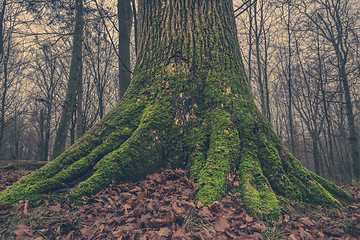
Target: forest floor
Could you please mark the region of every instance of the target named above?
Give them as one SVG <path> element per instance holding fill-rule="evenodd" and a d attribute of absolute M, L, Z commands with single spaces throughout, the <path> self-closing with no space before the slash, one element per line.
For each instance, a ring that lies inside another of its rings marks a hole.
<path fill-rule="evenodd" d="M 0 239 L 34 239 L 38 240 L 49 239 L 147 239 L 155 240 L 160 239 L 271 239 L 360 239 L 360 181 L 342 187 L 355 197 L 356 201 L 350 204 L 347 211 L 334 210 L 308 205 L 292 203 L 282 200 L 283 204 L 282 213 L 277 221 L 258 221 L 247 214 L 238 194 L 231 191 L 221 202 L 216 202 L 206 207 L 194 200 L 196 185 L 189 180 L 187 170 L 164 170 L 147 177 L 143 180 L 136 183 L 128 182 L 112 185 L 95 196 L 88 198 L 84 197 L 81 203 L 71 203 L 68 199 L 59 197 L 61 193 L 44 196 L 44 199 L 33 205 L 26 201 L 13 206 L 0 205 Z M 0 191 L 30 172 L 24 171 L 6 171 L 0 172 Z M 240 183 L 235 179 L 230 179 L 231 186 L 236 186 Z"/>

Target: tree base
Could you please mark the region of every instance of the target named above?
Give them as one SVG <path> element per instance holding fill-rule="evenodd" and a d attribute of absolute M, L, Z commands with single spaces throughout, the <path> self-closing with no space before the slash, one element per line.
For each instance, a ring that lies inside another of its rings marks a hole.
<path fill-rule="evenodd" d="M 343 207 L 338 200 L 353 198 L 335 185 L 307 170 L 291 154 L 287 153 L 267 122 L 261 115 L 253 116 L 250 110 L 240 106 L 234 108 L 241 117 L 236 119 L 223 108 L 219 107 L 194 121 L 189 131 L 185 132 L 179 123 L 184 120 L 169 119 L 177 113 L 167 111 L 172 108 L 164 101 L 148 105 L 141 99 L 130 105 L 125 101 L 120 104 L 104 119 L 75 144 L 56 159 L 15 184 L 1 193 L 0 202 L 6 204 L 13 204 L 21 200 L 37 201 L 45 194 L 64 188 L 71 188 L 69 196 L 74 199 L 94 194 L 106 187 L 113 181 L 136 181 L 164 167 L 187 167 L 191 173 L 191 177 L 198 185 L 197 200 L 206 205 L 219 200 L 227 194 L 229 174 L 236 172 L 239 179 L 238 190 L 249 214 L 257 218 L 268 218 L 275 219 L 281 212 L 276 194 L 293 200 L 318 204 L 325 207 L 338 208 Z"/>
<path fill-rule="evenodd" d="M 61 189 L 70 188 L 70 197 L 75 199 L 94 194 L 105 188 L 113 181 L 136 181 L 163 168 L 189 168 L 191 175 L 191 179 L 198 184 L 197 199 L 206 205 L 219 200 L 227 194 L 229 174 L 236 172 L 240 180 L 239 190 L 248 212 L 252 215 L 259 218 L 267 217 L 274 218 L 281 212 L 276 194 L 292 200 L 308 202 L 334 208 L 342 206 L 337 199 L 352 199 L 349 195 L 333 184 L 305 169 L 296 158 L 285 150 L 280 140 L 275 134 L 266 118 L 261 115 L 256 106 L 249 88 L 246 84 L 242 66 L 231 66 L 230 55 L 223 55 L 229 63 L 229 67 L 225 69 L 222 64 L 214 66 L 209 70 L 189 73 L 184 60 L 172 58 L 168 67 L 162 62 L 153 61 L 142 70 L 138 70 L 122 101 L 76 143 L 54 160 L 4 191 L 0 195 L 0 203 L 13 204 L 26 199 L 37 202 L 45 194 Z"/>

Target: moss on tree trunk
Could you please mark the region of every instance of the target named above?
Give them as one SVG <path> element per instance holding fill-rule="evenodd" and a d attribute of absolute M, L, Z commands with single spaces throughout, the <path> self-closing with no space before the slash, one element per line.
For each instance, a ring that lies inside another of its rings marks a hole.
<path fill-rule="evenodd" d="M 192 179 L 198 183 L 199 189 L 196 197 L 205 204 L 221 199 L 227 192 L 228 177 L 231 172 L 237 172 L 241 180 L 239 190 L 249 213 L 257 217 L 275 217 L 281 212 L 276 195 L 280 195 L 293 200 L 309 202 L 329 207 L 340 207 L 339 198 L 347 199 L 352 198 L 336 186 L 305 169 L 298 160 L 286 151 L 267 120 L 257 109 L 247 82 L 238 44 L 232 1 L 198 0 L 181 0 L 159 1 L 139 0 L 139 39 L 139 55 L 133 79 L 121 102 L 103 119 L 72 146 L 56 159 L 3 192 L 0 196 L 1 203 L 14 203 L 23 199 L 37 200 L 45 193 L 62 188 L 71 187 L 70 196 L 75 198 L 96 193 L 114 180 L 118 181 L 129 180 L 135 181 L 164 167 L 176 168 L 185 167 L 190 169 Z"/>

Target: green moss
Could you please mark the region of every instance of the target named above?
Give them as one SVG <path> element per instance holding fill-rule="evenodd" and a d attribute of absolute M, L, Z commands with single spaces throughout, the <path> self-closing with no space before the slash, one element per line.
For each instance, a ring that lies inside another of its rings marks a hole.
<path fill-rule="evenodd" d="M 322 186 L 330 193 L 334 196 L 342 200 L 346 201 L 350 201 L 354 199 L 353 196 L 343 190 L 337 186 L 333 183 L 321 177 L 310 171 L 308 171 L 312 178 L 318 183 Z"/>
<path fill-rule="evenodd" d="M 113 109 L 111 113 L 76 143 L 57 158 L 13 185 L 9 188 L 3 191 L 0 195 L 0 202 L 8 204 L 14 204 L 21 200 L 29 200 L 36 201 L 41 198 L 42 194 L 66 187 L 68 183 L 75 181 L 82 175 L 91 169 L 92 166 L 103 156 L 117 148 L 123 142 L 129 137 L 134 130 L 132 128 L 137 119 L 133 117 L 136 112 L 139 116 L 143 108 L 143 104 L 141 103 L 133 106 L 126 110 L 126 104 L 117 106 L 124 109 L 124 113 L 128 112 L 132 116 L 122 116 L 121 120 L 118 116 L 113 114 L 119 109 Z M 114 121 L 118 124 L 127 123 L 131 117 L 133 121 L 132 124 L 121 126 L 115 124 Z"/>
<path fill-rule="evenodd" d="M 300 200 L 301 202 L 302 196 L 301 189 L 297 186 L 293 184 L 287 175 L 283 167 L 279 153 L 279 152 L 274 146 L 271 141 L 268 141 L 267 136 L 261 132 L 256 135 L 257 145 L 259 149 L 259 157 L 261 166 L 264 174 L 270 183 L 275 192 L 280 195 L 285 196 L 293 200 Z"/>
<path fill-rule="evenodd" d="M 319 204 L 325 207 L 335 208 L 342 207 L 338 200 L 337 200 L 322 186 L 316 181 L 315 181 L 311 175 L 292 154 L 287 154 L 283 157 L 286 158 L 283 160 L 284 168 L 292 182 L 298 186 L 301 190 L 303 196 L 302 200 L 310 203 Z"/>
<path fill-rule="evenodd" d="M 198 200 L 205 204 L 209 204 L 216 200 L 220 200 L 227 192 L 227 182 L 230 171 L 239 156 L 239 144 L 238 133 L 230 119 L 230 115 L 223 108 L 216 108 L 211 114 L 213 121 L 210 123 L 212 127 L 211 128 L 210 145 L 207 154 L 206 161 L 197 175 L 197 180 L 200 191 L 197 194 Z"/>
<path fill-rule="evenodd" d="M 244 202 L 248 213 L 260 219 L 276 219 L 280 212 L 280 208 L 276 197 L 272 189 L 270 184 L 263 174 L 261 166 L 259 160 L 257 159 L 258 151 L 257 147 L 250 142 L 244 143 L 243 141 L 241 149 L 241 161 L 239 167 L 240 181 L 241 179 L 240 187 L 242 199 Z"/>

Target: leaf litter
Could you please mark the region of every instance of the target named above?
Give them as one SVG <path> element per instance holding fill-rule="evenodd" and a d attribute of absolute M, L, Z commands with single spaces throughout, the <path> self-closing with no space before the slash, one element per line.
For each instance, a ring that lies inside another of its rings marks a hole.
<path fill-rule="evenodd" d="M 319 207 L 289 204 L 283 204 L 282 213 L 277 221 L 265 222 L 257 220 L 248 215 L 240 198 L 240 194 L 231 190 L 237 188 L 239 184 L 238 178 L 231 182 L 230 191 L 220 202 L 215 202 L 208 206 L 196 201 L 196 184 L 189 180 L 189 171 L 179 169 L 173 170 L 164 169 L 159 172 L 148 176 L 137 183 L 125 182 L 118 184 L 113 183 L 106 189 L 91 197 L 84 197 L 80 203 L 74 203 L 59 194 L 48 195 L 42 200 L 35 204 L 25 201 L 21 201 L 14 206 L 0 205 L 0 239 L 33 239 L 38 240 L 53 239 L 57 240 L 86 239 L 137 239 L 142 240 L 189 239 L 240 239 L 289 239 L 293 240 L 320 239 L 360 239 L 360 184 L 353 184 L 347 185 L 347 191 L 355 197 L 356 201 L 349 206 L 347 211 L 332 210 Z M 28 173 L 24 171 L 7 171 L 0 173 L 0 190 L 4 189 Z M 280 200 L 286 203 L 285 199 Z"/>

